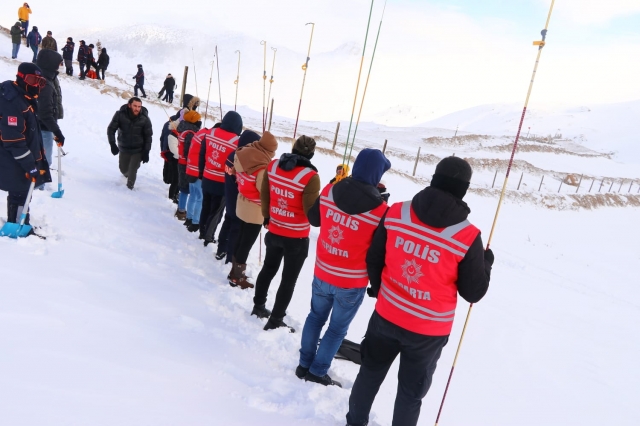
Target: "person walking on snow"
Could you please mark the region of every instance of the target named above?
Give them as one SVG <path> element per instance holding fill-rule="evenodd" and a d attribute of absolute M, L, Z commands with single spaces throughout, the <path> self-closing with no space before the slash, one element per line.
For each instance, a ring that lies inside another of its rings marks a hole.
<path fill-rule="evenodd" d="M 52 33 L 51 31 L 47 31 L 47 35 L 45 37 L 42 41 L 42 49 L 47 49 L 52 50 L 57 52 L 57 44 L 56 40 L 52 37 Z"/>
<path fill-rule="evenodd" d="M 22 33 L 22 38 L 26 38 L 28 32 L 29 22 L 29 16 L 32 12 L 29 5 L 25 2 L 22 7 L 19 8 L 18 13 L 18 18 L 21 23 Z"/>
<path fill-rule="evenodd" d="M 333 358 L 336 354 L 364 298 L 368 281 L 366 255 L 375 231 L 388 208 L 377 187 L 383 174 L 391 168 L 391 163 L 380 150 L 366 148 L 359 153 L 354 163 L 352 176 L 326 186 L 307 214 L 310 224 L 320 228 L 317 244 L 317 256 L 312 287 L 311 310 L 306 319 L 302 334 L 299 365 L 295 372 L 299 378 L 325 385 L 340 385 L 327 374 Z M 321 330 L 331 314 L 328 328 L 318 346 Z"/>
<path fill-rule="evenodd" d="M 0 84 L 0 190 L 8 192 L 7 201 L 7 222 L 18 223 L 24 205 L 27 199 L 29 189 L 32 179 L 37 187 L 51 181 L 49 166 L 44 155 L 40 130 L 36 113 L 38 107 L 37 98 L 41 90 L 47 83 L 38 66 L 32 63 L 20 63 L 15 81 L 6 81 Z M 30 218 L 28 214 L 25 223 L 30 224 Z"/>
<path fill-rule="evenodd" d="M 98 58 L 98 61 L 96 66 L 98 79 L 104 82 L 105 78 L 105 72 L 109 65 L 110 58 L 106 48 L 102 48 Z"/>
<path fill-rule="evenodd" d="M 119 154 L 119 168 L 121 172 L 127 179 L 127 187 L 132 190 L 135 184 L 137 173 L 141 163 L 147 163 L 149 160 L 149 153 L 151 149 L 152 141 L 152 125 L 146 108 L 142 106 L 142 101 L 136 97 L 132 97 L 127 104 L 123 105 L 114 115 L 107 129 L 108 140 L 111 147 L 111 151 L 114 156 Z M 116 130 L 118 132 L 116 146 Z"/>
<path fill-rule="evenodd" d="M 362 364 L 351 392 L 346 423 L 351 426 L 364 426 L 368 424 L 370 410 L 376 395 L 395 358 L 400 354 L 397 392 L 393 416 L 393 425 L 415 426 L 418 421 L 422 400 L 428 392 L 438 360 L 451 332 L 455 314 L 458 292 L 467 302 L 476 303 L 487 293 L 494 256 L 491 250 L 484 250 L 480 231 L 466 219 L 471 210 L 463 200 L 472 176 L 471 166 L 463 159 L 451 156 L 440 161 L 436 167 L 430 186 L 415 195 L 412 200 L 393 204 L 376 230 L 366 260 L 371 289 L 370 295 L 378 298 L 361 347 Z"/>
<path fill-rule="evenodd" d="M 278 145 L 276 138 L 266 130 L 260 140 L 238 149 L 235 154 L 234 165 L 239 194 L 237 199 L 236 214 L 239 221 L 239 231 L 237 239 L 234 243 L 234 250 L 232 268 L 229 274 L 229 282 L 231 286 L 237 286 L 242 289 L 253 288 L 253 284 L 248 281 L 245 274 L 247 259 L 264 223 L 261 207 L 261 195 L 262 185 L 267 167 L 275 155 Z"/>
<path fill-rule="evenodd" d="M 178 141 L 178 176 L 179 198 L 178 207 L 175 216 L 180 220 L 184 222 L 189 215 L 192 223 L 188 228 L 190 232 L 196 232 L 199 228 L 199 217 L 193 225 L 194 211 L 197 210 L 198 215 L 201 209 L 202 197 L 201 191 L 195 193 L 192 198 L 190 192 L 190 183 L 186 175 L 187 161 L 186 155 L 189 151 L 192 140 L 194 136 L 200 129 L 202 125 L 200 113 L 190 110 L 184 114 L 183 120 L 177 125 Z M 188 201 L 191 197 L 191 208 L 192 209 L 188 210 Z"/>
<path fill-rule="evenodd" d="M 75 45 L 72 38 L 68 36 L 65 46 L 61 50 L 63 53 L 63 58 L 65 66 L 65 71 L 68 76 L 73 76 L 73 64 L 72 64 Z"/>
<path fill-rule="evenodd" d="M 21 43 L 22 27 L 19 21 L 10 29 L 10 33 L 12 41 L 12 59 L 16 59 L 20 48 Z"/>
<path fill-rule="evenodd" d="M 168 74 L 166 79 L 165 80 L 163 85 L 163 89 L 166 93 L 162 99 L 162 101 L 166 101 L 169 103 L 173 103 L 173 96 L 176 85 L 175 79 L 173 78 L 171 74 Z"/>
<path fill-rule="evenodd" d="M 296 331 L 283 321 L 294 291 L 297 279 L 308 254 L 310 225 L 306 215 L 319 196 L 320 182 L 317 171 L 310 161 L 315 152 L 316 143 L 314 139 L 303 135 L 296 140 L 291 153 L 286 153 L 269 164 L 261 189 L 261 209 L 269 230 L 265 237 L 266 252 L 263 266 L 257 278 L 252 314 L 260 318 L 269 318 L 263 330 L 287 327 L 292 332 Z M 273 311 L 269 311 L 265 306 L 270 285 L 284 258 L 284 264 L 281 281 L 274 301 Z"/>
<path fill-rule="evenodd" d="M 79 64 L 80 71 L 80 75 L 79 80 L 85 80 L 86 76 L 86 72 L 85 68 L 88 58 L 89 48 L 90 47 L 86 46 L 84 39 L 79 41 L 80 44 L 77 57 L 77 60 Z"/>
<path fill-rule="evenodd" d="M 144 77 L 145 77 L 142 65 L 138 63 L 137 68 L 138 69 L 136 75 L 132 78 L 136 80 L 134 88 L 134 96 L 138 97 L 138 89 L 140 90 L 142 94 L 142 98 L 146 98 L 146 94 L 144 90 Z"/>
<path fill-rule="evenodd" d="M 33 52 L 33 58 L 32 62 L 35 63 L 37 58 L 39 47 L 42 41 L 42 38 L 38 31 L 38 27 L 34 26 L 32 30 L 27 37 L 27 47 L 31 48 Z"/>

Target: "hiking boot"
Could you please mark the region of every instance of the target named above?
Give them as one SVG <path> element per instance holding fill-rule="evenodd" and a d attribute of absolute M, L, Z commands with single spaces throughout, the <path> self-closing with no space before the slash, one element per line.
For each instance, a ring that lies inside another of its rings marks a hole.
<path fill-rule="evenodd" d="M 235 282 L 237 286 L 244 290 L 245 289 L 254 288 L 254 284 L 248 281 L 245 273 L 246 271 L 246 264 L 237 264 L 238 271 L 239 275 L 239 277 Z"/>
<path fill-rule="evenodd" d="M 232 262 L 232 267 L 227 277 L 230 286 L 235 287 L 237 287 L 237 281 L 238 281 L 240 277 L 240 273 L 239 264 L 235 261 L 235 257 L 233 257 Z"/>
<path fill-rule="evenodd" d="M 251 315 L 255 315 L 259 318 L 263 319 L 265 318 L 269 318 L 271 314 L 271 311 L 266 308 L 265 305 L 254 305 L 253 309 L 252 310 Z"/>
<path fill-rule="evenodd" d="M 215 253 L 215 259 L 217 260 L 221 260 L 225 258 L 227 254 L 226 252 Z"/>
<path fill-rule="evenodd" d="M 200 227 L 199 224 L 195 224 L 191 223 L 187 228 L 188 231 L 191 232 L 195 232 L 199 231 Z"/>
<path fill-rule="evenodd" d="M 187 214 L 186 210 L 183 210 L 177 209 L 175 215 L 176 218 L 181 221 L 185 221 L 186 219 L 186 214 Z"/>
<path fill-rule="evenodd" d="M 134 188 L 134 183 L 132 182 L 127 182 L 127 188 L 131 190 L 135 189 Z"/>
<path fill-rule="evenodd" d="M 326 386 L 333 385 L 342 388 L 342 384 L 336 381 L 335 381 L 327 374 L 321 377 L 315 375 L 308 371 L 304 378 L 305 381 L 309 381 L 320 384 Z"/>
<path fill-rule="evenodd" d="M 295 371 L 295 375 L 300 379 L 304 379 L 307 374 L 309 370 L 309 368 L 302 367 L 301 365 L 298 365 Z"/>
<path fill-rule="evenodd" d="M 290 333 L 295 333 L 295 329 L 294 328 L 289 326 L 281 319 L 276 319 L 272 317 L 270 317 L 268 321 L 264 327 L 263 330 L 267 331 L 283 327 L 288 328 Z"/>
<path fill-rule="evenodd" d="M 186 219 L 184 223 L 182 224 L 186 227 L 190 226 L 192 223 L 192 219 Z"/>

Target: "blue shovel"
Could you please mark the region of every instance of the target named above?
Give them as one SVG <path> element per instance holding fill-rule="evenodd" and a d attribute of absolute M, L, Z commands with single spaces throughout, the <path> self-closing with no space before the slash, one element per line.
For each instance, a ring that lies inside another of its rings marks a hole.
<path fill-rule="evenodd" d="M 0 236 L 6 236 L 12 238 L 23 238 L 28 236 L 32 228 L 31 225 L 25 224 L 26 218 L 29 210 L 29 206 L 35 185 L 35 177 L 31 182 L 26 201 L 21 214 L 20 218 L 19 223 L 6 222 L 0 230 Z"/>
<path fill-rule="evenodd" d="M 52 198 L 61 198 L 64 194 L 64 189 L 62 189 L 62 180 L 61 159 L 62 155 L 61 151 L 61 147 L 62 146 L 58 145 L 58 168 L 57 172 L 58 176 L 58 191 L 53 192 L 51 195 Z"/>

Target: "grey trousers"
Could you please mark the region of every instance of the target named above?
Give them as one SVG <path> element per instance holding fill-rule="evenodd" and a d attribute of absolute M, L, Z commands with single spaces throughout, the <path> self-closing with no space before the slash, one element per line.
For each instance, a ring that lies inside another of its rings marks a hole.
<path fill-rule="evenodd" d="M 141 153 L 131 154 L 120 151 L 119 156 L 119 167 L 121 172 L 127 179 L 127 186 L 129 189 L 133 189 L 136 179 L 138 170 L 140 166 L 141 162 Z"/>

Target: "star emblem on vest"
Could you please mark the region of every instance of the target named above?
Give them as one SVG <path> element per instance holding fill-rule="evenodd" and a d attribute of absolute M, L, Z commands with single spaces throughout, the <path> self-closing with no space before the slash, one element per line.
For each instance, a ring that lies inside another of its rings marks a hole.
<path fill-rule="evenodd" d="M 211 153 L 211 158 L 214 160 L 218 160 L 220 154 L 219 151 L 215 150 L 214 149 Z"/>
<path fill-rule="evenodd" d="M 288 209 L 288 205 L 287 201 L 283 198 L 279 198 L 278 200 L 278 204 L 279 208 L 283 210 L 287 210 Z"/>
<path fill-rule="evenodd" d="M 333 244 L 340 244 L 340 243 L 344 238 L 342 229 L 339 226 L 335 225 L 329 229 L 329 239 L 332 243 Z"/>
<path fill-rule="evenodd" d="M 403 274 L 402 274 L 405 279 L 407 279 L 408 284 L 414 283 L 418 283 L 420 278 L 424 275 L 421 271 L 421 266 L 416 263 L 415 259 L 410 260 L 412 261 L 406 260 L 402 266 Z"/>

